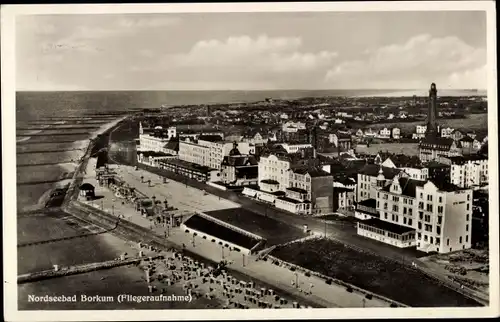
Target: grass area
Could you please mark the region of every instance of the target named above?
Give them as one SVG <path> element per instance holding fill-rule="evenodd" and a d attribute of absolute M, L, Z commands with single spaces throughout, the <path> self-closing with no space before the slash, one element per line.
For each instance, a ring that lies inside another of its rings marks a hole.
<path fill-rule="evenodd" d="M 437 119 L 438 124 L 442 127 L 451 127 L 455 129 L 472 130 L 477 130 L 486 129 L 488 125 L 488 117 L 487 112 L 483 114 L 473 114 L 467 115 L 467 118 L 461 119 Z M 366 126 L 375 129 L 380 129 L 386 127 L 390 128 L 394 127 L 398 127 L 404 132 L 414 132 L 416 125 L 421 125 L 425 124 L 425 121 L 421 121 L 417 122 L 413 122 L 391 123 L 383 123 L 373 124 Z"/>
<path fill-rule="evenodd" d="M 391 153 L 411 155 L 418 155 L 418 143 L 386 143 L 382 144 L 372 144 L 368 147 L 362 147 L 360 146 L 355 149 L 357 153 L 376 154 L 381 151 L 387 151 Z"/>
<path fill-rule="evenodd" d="M 260 236 L 267 240 L 267 245 L 273 245 L 285 243 L 297 239 L 302 238 L 307 236 L 302 230 L 296 227 L 274 219 L 257 214 L 243 208 L 235 208 L 206 212 L 206 214 L 240 228 Z"/>
<path fill-rule="evenodd" d="M 378 256 L 349 248 L 338 242 L 326 239 L 313 239 L 276 248 L 270 255 L 331 277 L 336 278 L 373 292 L 414 307 L 446 307 L 479 306 L 479 304 L 444 286 L 420 272 L 409 268 L 398 263 Z"/>

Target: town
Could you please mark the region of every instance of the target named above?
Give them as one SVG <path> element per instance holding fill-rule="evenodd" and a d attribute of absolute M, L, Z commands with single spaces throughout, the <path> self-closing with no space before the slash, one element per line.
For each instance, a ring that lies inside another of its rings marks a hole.
<path fill-rule="evenodd" d="M 372 117 L 380 122 L 366 121 L 370 114 L 364 113 L 364 126 L 358 119 L 361 114 L 321 103 L 332 99 L 313 99 L 303 108 L 304 100 L 285 103 L 267 99 L 263 102 L 233 106 L 171 107 L 137 112 L 122 129 L 111 135 L 109 150 L 100 150 L 89 163 L 84 182 L 80 187 L 82 203 L 147 228 L 204 257 L 238 266 L 248 274 L 266 271 L 257 264 L 260 259 L 290 270 L 293 289 L 316 297 L 316 302 L 331 307 L 335 292 L 324 288 L 334 281 L 339 285 L 347 282 L 335 268 L 315 268 L 310 256 L 321 256 L 317 262 L 325 261 L 333 255 L 360 258 L 348 270 L 353 277 L 359 275 L 359 282 L 346 288 L 359 287 L 368 293 L 362 300 L 363 306 L 448 305 L 447 300 L 456 304 L 458 300 L 442 298 L 443 302 L 410 296 L 364 281 L 367 273 L 359 267 L 367 250 L 375 263 L 384 258 L 414 268 L 400 276 L 392 275 L 416 294 L 425 294 L 417 277 L 403 281 L 406 275 L 420 272 L 440 281 L 460 294 L 481 303 L 487 300 L 488 257 L 485 252 L 488 248 L 488 143 L 487 132 L 439 125 L 448 118 L 457 119 L 457 111 L 466 111 L 473 115 L 486 108 L 486 101 L 482 97 L 438 99 L 436 84 L 432 84 L 427 99 L 414 99 L 385 102 L 372 107 Z M 404 117 L 417 119 L 424 114 L 425 118 L 409 131 L 400 129 Z M 300 280 L 311 279 L 312 273 L 328 283 L 309 282 L 309 287 L 301 286 L 297 269 L 303 275 Z M 387 109 L 393 110 L 389 117 L 396 120 L 392 126 L 385 125 L 378 131 L 372 130 L 386 121 Z M 344 305 L 361 305 L 361 298 L 346 298 Z M 344 98 L 341 105 L 348 105 L 366 104 Z M 279 275 L 285 285 L 288 274 L 275 272 L 270 275 Z M 381 272 L 386 273 L 387 264 L 379 264 Z M 429 291 L 435 281 L 428 279 Z M 379 300 L 367 303 L 374 295 Z M 307 255 L 296 257 L 297 252 Z"/>

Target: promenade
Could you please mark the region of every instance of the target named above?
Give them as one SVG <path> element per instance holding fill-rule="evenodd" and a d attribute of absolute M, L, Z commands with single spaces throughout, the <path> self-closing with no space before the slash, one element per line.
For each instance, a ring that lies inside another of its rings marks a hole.
<path fill-rule="evenodd" d="M 95 195 L 104 197 L 93 202 L 81 200 L 81 201 L 127 220 L 144 227 L 150 228 L 154 233 L 167 239 L 180 247 L 184 246 L 187 250 L 213 261 L 218 262 L 225 260 L 229 262 L 228 267 L 251 277 L 255 278 L 295 296 L 301 298 L 305 298 L 324 307 L 389 307 L 390 303 L 377 299 L 366 300 L 364 294 L 347 292 L 345 288 L 338 285 L 327 285 L 325 281 L 314 276 L 308 277 L 299 272 L 293 272 L 286 268 L 274 265 L 269 261 L 256 261 L 255 256 L 244 256 L 240 253 L 229 250 L 209 241 L 184 232 L 177 227 L 172 228 L 156 225 L 147 218 L 141 216 L 130 203 L 123 202 L 109 190 L 97 184 L 94 171 L 95 159 L 90 159 L 88 163 L 84 181 L 96 186 Z M 127 166 L 112 166 L 113 170 L 117 172 L 128 184 L 149 197 L 156 196 L 157 200 L 162 201 L 166 197 L 170 205 L 186 211 L 205 211 L 239 207 L 239 205 L 231 201 L 210 194 L 206 195 L 201 190 L 170 180 L 166 184 L 157 176 L 141 169 L 136 170 Z M 146 182 L 141 183 L 141 175 L 144 181 L 151 179 L 151 185 Z"/>

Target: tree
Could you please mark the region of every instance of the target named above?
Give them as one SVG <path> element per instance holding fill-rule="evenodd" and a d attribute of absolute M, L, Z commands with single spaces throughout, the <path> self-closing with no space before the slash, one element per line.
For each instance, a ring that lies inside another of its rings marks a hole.
<path fill-rule="evenodd" d="M 141 177 L 141 183 L 143 183 L 144 176 L 141 175 L 140 179 Z"/>
<path fill-rule="evenodd" d="M 148 188 L 151 184 L 151 179 L 149 179 L 148 182 Z"/>
<path fill-rule="evenodd" d="M 168 201 L 166 198 L 163 202 L 164 204 L 164 208 L 167 209 L 168 207 Z"/>

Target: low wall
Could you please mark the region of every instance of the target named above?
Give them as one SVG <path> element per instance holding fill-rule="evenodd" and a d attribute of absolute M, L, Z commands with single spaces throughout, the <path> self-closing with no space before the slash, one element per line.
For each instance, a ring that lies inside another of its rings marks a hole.
<path fill-rule="evenodd" d="M 312 276 L 315 276 L 326 281 L 326 280 L 330 280 L 334 283 L 343 287 L 350 288 L 355 292 L 360 293 L 364 295 L 370 295 L 374 298 L 387 302 L 389 304 L 393 303 L 399 307 L 409 307 L 409 306 L 382 296 L 360 288 L 351 284 L 345 282 L 341 280 L 330 277 L 322 274 L 288 262 L 282 260 L 275 257 L 271 255 L 267 255 L 267 258 L 273 262 L 273 263 L 278 262 L 280 266 L 288 268 L 293 268 L 299 272 L 308 273 Z"/>

